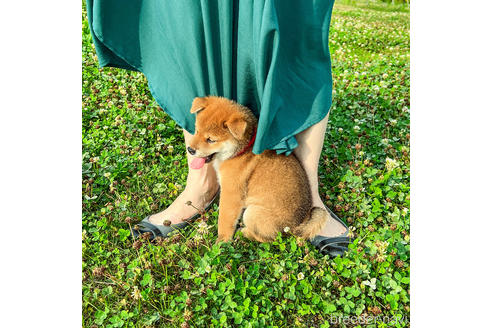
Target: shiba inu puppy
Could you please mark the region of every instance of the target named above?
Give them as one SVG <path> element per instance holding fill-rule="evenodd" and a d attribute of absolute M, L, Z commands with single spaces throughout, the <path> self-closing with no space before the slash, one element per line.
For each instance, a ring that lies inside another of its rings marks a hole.
<path fill-rule="evenodd" d="M 195 133 L 187 149 L 194 158 L 190 165 L 192 169 L 199 169 L 211 161 L 216 170 L 221 188 L 218 225 L 218 241 L 230 241 L 234 234 L 242 213 L 243 226 L 241 230 L 245 237 L 261 242 L 273 241 L 279 232 L 283 232 L 286 227 L 290 228 L 293 234 L 308 239 L 313 238 L 322 228 L 329 218 L 329 214 L 324 209 L 313 207 L 307 176 L 300 163 L 294 155 L 277 155 L 275 151 L 268 150 L 259 155 L 252 154 L 252 147 L 256 135 L 257 119 L 249 109 L 226 98 L 211 96 L 193 99 L 191 113 L 196 113 L 196 126 Z"/>

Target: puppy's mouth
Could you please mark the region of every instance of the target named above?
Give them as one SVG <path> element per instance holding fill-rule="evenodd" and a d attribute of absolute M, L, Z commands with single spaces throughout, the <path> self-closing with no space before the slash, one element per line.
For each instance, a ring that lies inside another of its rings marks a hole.
<path fill-rule="evenodd" d="M 205 164 L 211 162 L 216 153 L 212 153 L 212 154 L 206 157 L 195 157 L 192 161 L 190 165 L 192 169 L 201 169 Z"/>
<path fill-rule="evenodd" d="M 212 160 L 216 153 L 212 153 L 212 154 L 206 157 L 205 158 L 205 163 L 208 163 Z"/>

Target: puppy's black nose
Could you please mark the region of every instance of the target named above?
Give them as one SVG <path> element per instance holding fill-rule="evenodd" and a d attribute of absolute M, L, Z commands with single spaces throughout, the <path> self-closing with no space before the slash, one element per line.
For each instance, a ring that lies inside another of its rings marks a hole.
<path fill-rule="evenodd" d="M 195 155 L 196 151 L 196 150 L 190 147 L 187 147 L 188 152 L 192 155 Z"/>

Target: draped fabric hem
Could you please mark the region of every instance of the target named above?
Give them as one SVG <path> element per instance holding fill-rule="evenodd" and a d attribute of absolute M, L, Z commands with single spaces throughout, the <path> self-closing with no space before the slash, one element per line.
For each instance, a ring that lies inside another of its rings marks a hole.
<path fill-rule="evenodd" d="M 93 33 L 93 37 L 97 38 L 97 41 L 101 43 L 105 47 L 109 50 L 119 59 L 124 62 L 127 66 L 112 62 L 106 58 L 103 58 L 98 55 L 99 63 L 101 67 L 107 67 L 107 66 L 136 71 L 142 72 L 143 70 L 140 65 L 136 65 L 119 53 L 116 49 L 117 48 L 106 41 L 104 39 L 96 30 L 91 27 Z M 96 48 L 96 54 L 97 52 L 97 46 Z"/>
<path fill-rule="evenodd" d="M 292 132 L 287 134 L 287 136 L 283 137 L 278 141 L 272 142 L 271 144 L 261 148 L 254 146 L 253 149 L 253 153 L 257 154 L 261 154 L 265 150 L 275 150 L 277 154 L 283 154 L 287 156 L 291 154 L 299 145 L 295 136 L 305 130 L 318 123 L 325 118 L 328 114 L 331 107 L 331 103 L 329 107 L 328 105 L 325 113 L 324 111 L 320 116 L 313 120 L 306 122 L 298 128 Z"/>

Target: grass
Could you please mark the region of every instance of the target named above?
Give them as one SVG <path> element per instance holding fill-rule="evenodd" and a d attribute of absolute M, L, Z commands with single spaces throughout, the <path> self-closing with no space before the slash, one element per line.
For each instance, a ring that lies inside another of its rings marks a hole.
<path fill-rule="evenodd" d="M 291 236 L 281 236 L 272 244 L 257 244 L 237 236 L 234 242 L 220 246 L 214 245 L 217 232 L 217 206 L 207 213 L 186 232 L 153 244 L 143 240 L 132 240 L 128 228 L 148 215 L 168 206 L 185 185 L 186 169 L 184 139 L 178 127 L 157 105 L 149 93 L 145 77 L 139 73 L 110 68 L 99 69 L 84 11 L 83 18 L 83 211 L 82 215 L 83 251 L 83 327 L 349 327 L 356 326 L 355 317 L 368 319 L 368 327 L 401 327 L 409 325 L 409 205 L 409 16 L 406 10 L 381 10 L 385 5 L 337 4 L 333 13 L 330 41 L 333 62 L 334 96 L 319 172 L 321 193 L 330 207 L 351 225 L 356 239 L 346 257 L 333 259 L 321 256 L 310 244 Z M 387 323 L 375 323 L 375 316 L 397 319 Z"/>

